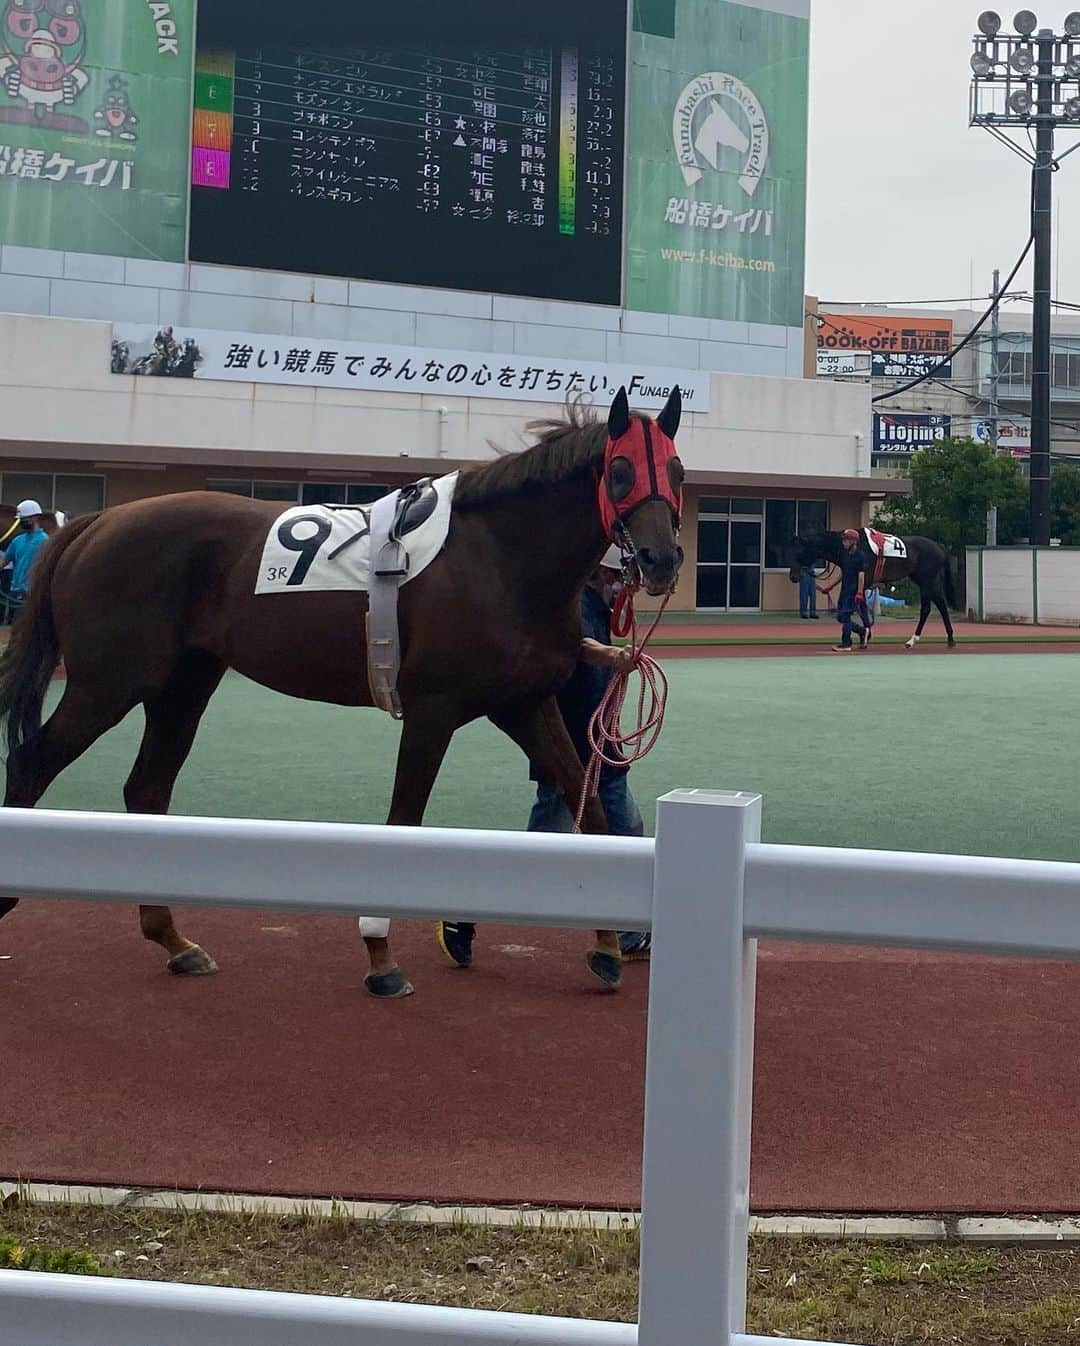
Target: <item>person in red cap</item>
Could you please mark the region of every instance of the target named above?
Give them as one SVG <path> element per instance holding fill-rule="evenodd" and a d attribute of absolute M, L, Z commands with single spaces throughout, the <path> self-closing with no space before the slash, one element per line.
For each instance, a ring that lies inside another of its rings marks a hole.
<path fill-rule="evenodd" d="M 849 652 L 853 649 L 852 638 L 854 633 L 859 636 L 859 649 L 865 649 L 869 638 L 869 631 L 864 619 L 859 621 L 854 620 L 864 601 L 865 575 L 865 561 L 858 547 L 859 535 L 857 530 L 849 528 L 843 531 L 842 538 L 843 553 L 840 563 L 840 576 L 833 584 L 822 589 L 822 593 L 831 593 L 838 583 L 841 590 L 837 601 L 836 618 L 842 624 L 841 643 L 832 647 L 834 652 Z"/>

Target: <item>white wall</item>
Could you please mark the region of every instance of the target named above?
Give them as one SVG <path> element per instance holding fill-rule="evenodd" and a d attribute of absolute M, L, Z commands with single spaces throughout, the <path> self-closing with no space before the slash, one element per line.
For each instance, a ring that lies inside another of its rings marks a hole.
<path fill-rule="evenodd" d="M 224 267 L 139 260 L 4 245 L 0 250 L 0 312 L 235 330 L 310 338 L 379 339 L 397 345 L 427 345 L 447 349 L 557 356 L 608 362 L 644 362 L 680 368 L 797 377 L 802 374 L 803 328 L 640 313 L 618 308 Z"/>
<path fill-rule="evenodd" d="M 967 555 L 967 604 L 983 619 L 1054 625 L 1080 625 L 1080 548 L 969 548 Z"/>
<path fill-rule="evenodd" d="M 110 447 L 229 451 L 239 463 L 245 453 L 340 454 L 476 460 L 492 457 L 489 438 L 508 450 L 522 446 L 525 422 L 559 413 L 556 404 L 201 380 L 180 380 L 112 375 L 109 370 L 111 327 L 109 323 L 0 314 L 0 448 L 7 453 L 87 456 Z M 678 441 L 687 469 L 839 476 L 869 475 L 869 391 L 864 387 L 829 382 L 720 374 L 712 376 L 711 411 L 687 415 Z"/>

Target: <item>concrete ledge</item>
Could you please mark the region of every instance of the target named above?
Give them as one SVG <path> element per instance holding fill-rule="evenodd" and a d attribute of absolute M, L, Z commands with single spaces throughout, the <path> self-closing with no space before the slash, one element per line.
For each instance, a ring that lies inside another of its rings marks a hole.
<path fill-rule="evenodd" d="M 566 1209 L 356 1201 L 224 1193 L 171 1191 L 76 1184 L 23 1183 L 0 1179 L 0 1203 L 14 1195 L 32 1204 L 67 1204 L 143 1210 L 199 1211 L 216 1213 L 315 1216 L 350 1220 L 512 1228 L 613 1230 L 637 1228 L 640 1213 L 606 1209 Z M 751 1217 L 750 1234 L 765 1237 L 928 1243 L 945 1241 L 1035 1247 L 1080 1246 L 1080 1217 L 949 1217 L 769 1215 Z"/>

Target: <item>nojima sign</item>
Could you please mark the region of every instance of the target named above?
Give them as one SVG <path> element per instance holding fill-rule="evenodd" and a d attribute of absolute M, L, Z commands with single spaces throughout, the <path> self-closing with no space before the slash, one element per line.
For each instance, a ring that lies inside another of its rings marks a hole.
<path fill-rule="evenodd" d="M 932 443 L 948 438 L 951 432 L 951 417 L 946 415 L 912 414 L 885 414 L 875 413 L 873 449 L 874 454 L 909 454 Z"/>

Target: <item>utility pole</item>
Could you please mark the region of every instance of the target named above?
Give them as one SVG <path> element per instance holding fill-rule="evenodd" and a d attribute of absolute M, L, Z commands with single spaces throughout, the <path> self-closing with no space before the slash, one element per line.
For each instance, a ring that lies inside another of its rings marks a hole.
<path fill-rule="evenodd" d="M 1037 35 L 1038 78 L 1037 82 L 1036 158 L 1034 169 L 1034 253 L 1030 481 L 1030 541 L 1032 546 L 1048 546 L 1050 541 L 1051 349 L 1052 205 L 1052 174 L 1054 170 L 1054 150 L 1055 36 L 1052 30 L 1040 29 Z"/>
<path fill-rule="evenodd" d="M 991 397 L 990 442 L 995 456 L 998 451 L 998 445 L 1000 406 L 999 398 L 1000 378 L 1000 323 L 999 319 L 1000 291 L 1000 270 L 994 269 L 993 276 L 992 298 L 994 302 L 991 332 Z"/>
<path fill-rule="evenodd" d="M 1034 274 L 1033 283 L 1029 541 L 1034 546 L 1047 546 L 1050 539 L 1052 195 L 1052 174 L 1060 165 L 1054 156 L 1055 129 L 1059 126 L 1080 129 L 1080 10 L 1070 12 L 1064 19 L 1062 35 L 1039 26 L 1035 13 L 1023 8 L 1013 18 L 1015 33 L 1002 32 L 1001 15 L 988 9 L 980 14 L 970 64 L 973 75 L 969 123 L 985 128 L 1032 164 Z M 1006 133 L 1016 127 L 1035 132 L 1034 154 Z M 994 387 L 995 415 L 1000 414 Z"/>

